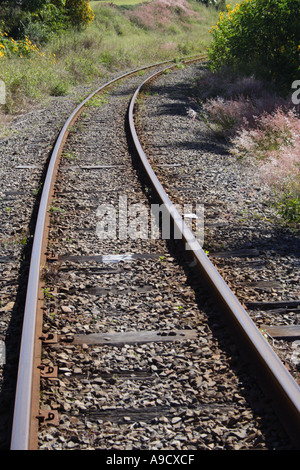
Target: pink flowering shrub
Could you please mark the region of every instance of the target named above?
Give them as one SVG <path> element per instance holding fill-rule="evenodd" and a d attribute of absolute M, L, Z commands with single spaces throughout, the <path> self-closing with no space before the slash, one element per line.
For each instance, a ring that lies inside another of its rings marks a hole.
<path fill-rule="evenodd" d="M 279 198 L 278 206 L 284 218 L 294 222 L 300 222 L 300 109 L 293 105 L 291 100 L 278 97 L 272 90 L 267 90 L 263 82 L 250 77 L 235 77 L 223 71 L 214 73 L 209 71 L 203 72 L 196 86 L 197 98 L 202 110 L 202 114 L 208 126 L 215 133 L 228 139 L 230 146 L 230 153 L 238 158 L 245 156 L 256 159 L 258 167 L 258 177 L 263 182 L 274 188 Z"/>
<path fill-rule="evenodd" d="M 286 110 L 279 108 L 271 114 L 265 112 L 260 118 L 256 118 L 255 127 L 251 128 L 244 127 L 239 130 L 236 136 L 232 141 L 233 148 L 231 152 L 236 155 L 249 155 L 258 159 L 259 165 L 259 176 L 262 181 L 275 188 L 279 196 L 279 201 L 278 205 L 281 215 L 290 221 L 300 222 L 300 118 L 295 109 Z"/>
<path fill-rule="evenodd" d="M 242 96 L 238 99 L 232 99 L 226 100 L 220 97 L 208 100 L 205 104 L 203 108 L 206 118 L 208 126 L 217 134 L 229 136 L 235 133 L 238 128 L 242 125 L 252 121 L 255 113 L 255 108 L 252 101 Z"/>
<path fill-rule="evenodd" d="M 264 113 L 259 119 L 256 119 L 256 127 L 251 129 L 243 128 L 238 132 L 238 134 L 232 141 L 233 146 L 232 153 L 236 155 L 250 155 L 262 161 L 260 167 L 263 175 L 263 179 L 270 184 L 282 188 L 289 186 L 295 180 L 295 176 L 300 171 L 300 119 L 295 110 L 290 110 L 286 113 L 282 108 L 278 108 L 273 114 Z"/>
<path fill-rule="evenodd" d="M 140 26 L 146 29 L 153 29 L 170 25 L 176 16 L 183 21 L 189 18 L 193 18 L 196 12 L 192 10 L 186 0 L 154 0 L 154 1 L 142 4 L 138 8 L 128 12 L 131 21 L 135 22 Z"/>
<path fill-rule="evenodd" d="M 212 124 L 211 128 L 218 134 L 231 137 L 237 133 L 241 127 L 251 128 L 256 125 L 258 118 L 262 115 L 271 113 L 280 106 L 280 104 L 285 102 L 279 98 L 275 98 L 267 94 L 264 96 L 255 98 L 251 98 L 241 95 L 236 98 L 231 98 L 226 100 L 222 97 L 207 100 L 207 101 L 203 106 L 203 110 L 208 122 Z M 288 106 L 287 102 L 286 104 L 281 106 Z"/>
<path fill-rule="evenodd" d="M 217 72 L 213 72 L 206 70 L 197 82 L 196 89 L 197 95 L 202 107 L 202 113 L 211 129 L 219 135 L 227 137 L 233 137 L 238 130 L 243 126 L 248 128 L 254 126 L 258 116 L 265 112 L 270 113 L 280 106 L 286 106 L 287 102 L 270 91 L 266 90 L 265 86 L 263 82 L 252 77 L 237 76 L 233 76 L 225 70 Z"/>
<path fill-rule="evenodd" d="M 231 141 L 234 147 L 232 153 L 250 154 L 259 159 L 271 161 L 280 157 L 287 150 L 300 148 L 300 120 L 295 110 L 291 109 L 287 111 L 279 107 L 272 114 L 264 111 L 262 115 L 254 117 L 254 126 L 241 128 L 237 133 L 236 137 Z"/>

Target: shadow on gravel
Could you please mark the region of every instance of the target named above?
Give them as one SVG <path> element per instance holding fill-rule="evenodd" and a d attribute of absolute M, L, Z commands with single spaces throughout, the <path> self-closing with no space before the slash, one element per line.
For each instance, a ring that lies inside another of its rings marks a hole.
<path fill-rule="evenodd" d="M 177 147 L 177 148 L 181 148 L 191 150 L 196 150 L 202 153 L 213 153 L 221 155 L 229 155 L 228 147 L 227 143 L 221 140 L 217 141 L 213 144 L 207 138 L 207 140 L 202 137 L 202 136 L 195 142 L 191 141 L 183 142 L 178 142 Z"/>

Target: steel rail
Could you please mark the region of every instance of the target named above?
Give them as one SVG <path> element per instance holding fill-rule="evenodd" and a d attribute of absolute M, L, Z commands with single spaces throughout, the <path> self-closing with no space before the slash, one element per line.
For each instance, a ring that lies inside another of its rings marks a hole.
<path fill-rule="evenodd" d="M 38 339 L 41 320 L 38 316 L 41 290 L 41 269 L 46 260 L 47 240 L 47 230 L 48 214 L 54 183 L 63 146 L 67 138 L 70 126 L 74 123 L 88 101 L 106 88 L 118 81 L 141 71 L 167 64 L 175 61 L 171 59 L 165 61 L 136 69 L 125 73 L 113 79 L 101 86 L 87 97 L 76 107 L 63 126 L 56 141 L 49 163 L 41 197 L 33 241 L 24 312 L 23 324 L 19 358 L 17 382 L 15 397 L 10 446 L 10 450 L 27 450 L 36 446 L 31 441 L 32 431 L 31 427 L 32 415 L 32 405 L 34 394 L 39 395 L 34 389 L 33 379 L 35 372 L 35 365 L 39 361 L 39 345 Z M 204 58 L 206 54 L 198 54 Z M 177 60 L 184 60 L 187 58 L 181 58 Z"/>
<path fill-rule="evenodd" d="M 148 78 L 137 88 L 130 104 L 128 114 L 129 126 L 133 142 L 141 162 L 160 200 L 173 220 L 176 229 L 186 244 L 186 249 L 192 253 L 197 268 L 227 312 L 231 321 L 243 339 L 243 345 L 247 355 L 251 354 L 259 367 L 262 381 L 261 385 L 268 393 L 270 389 L 275 405 L 276 411 L 295 445 L 300 448 L 300 388 L 261 333 L 208 257 L 190 230 L 169 198 L 148 161 L 138 137 L 134 121 L 134 107 L 138 96 L 144 87 L 152 80 L 159 76 L 164 71 L 160 71 Z"/>

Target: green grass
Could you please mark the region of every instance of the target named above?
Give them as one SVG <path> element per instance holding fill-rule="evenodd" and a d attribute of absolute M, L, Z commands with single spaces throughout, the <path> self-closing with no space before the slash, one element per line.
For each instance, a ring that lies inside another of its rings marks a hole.
<path fill-rule="evenodd" d="M 218 12 L 213 8 L 208 8 L 193 0 L 188 1 L 195 14 L 190 18 L 184 18 L 177 13 L 173 15 L 171 23 L 147 28 L 130 18 L 129 13 L 140 7 L 136 0 L 116 0 L 117 7 L 97 1 L 91 3 L 95 14 L 95 20 L 84 31 L 70 30 L 54 38 L 41 49 L 45 54 L 45 58 L 41 57 L 0 59 L 0 78 L 5 81 L 7 94 L 6 113 L 16 113 L 27 108 L 31 102 L 42 101 L 50 96 L 61 96 L 72 92 L 75 86 L 85 84 L 92 84 L 96 81 L 103 80 L 112 73 L 116 73 L 152 63 L 205 51 L 211 40 L 209 29 L 217 22 Z M 55 54 L 56 63 L 51 59 L 47 59 L 50 54 Z M 131 5 L 127 9 L 124 5 Z"/>

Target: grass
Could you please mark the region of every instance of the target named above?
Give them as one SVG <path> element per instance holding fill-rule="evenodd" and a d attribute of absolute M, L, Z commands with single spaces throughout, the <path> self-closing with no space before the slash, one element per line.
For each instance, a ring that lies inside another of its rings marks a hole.
<path fill-rule="evenodd" d="M 45 56 L 32 56 L 28 58 L 0 58 L 0 77 L 6 84 L 6 113 L 12 114 L 25 110 L 31 102 L 42 101 L 50 96 L 62 96 L 71 93 L 74 86 L 91 84 L 107 77 L 111 74 L 156 62 L 205 51 L 210 41 L 209 29 L 217 22 L 218 12 L 213 8 L 208 8 L 193 0 L 176 0 L 191 9 L 192 15 L 188 15 L 179 7 L 166 9 L 162 0 L 140 3 L 135 0 L 116 0 L 114 5 L 98 1 L 91 2 L 96 18 L 89 27 L 82 31 L 70 30 L 54 38 L 40 50 Z M 140 19 L 145 5 L 149 6 L 146 18 L 148 25 Z M 164 8 L 165 17 L 159 14 L 158 8 Z"/>

